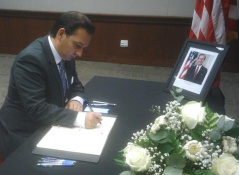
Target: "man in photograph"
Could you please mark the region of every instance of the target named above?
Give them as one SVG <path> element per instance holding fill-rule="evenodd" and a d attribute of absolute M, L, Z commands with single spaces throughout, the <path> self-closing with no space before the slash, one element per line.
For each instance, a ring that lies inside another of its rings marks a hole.
<path fill-rule="evenodd" d="M 203 66 L 203 64 L 206 58 L 206 55 L 204 54 L 200 54 L 198 57 L 197 62 L 196 60 L 196 65 L 190 67 L 187 72 L 184 79 L 185 80 L 201 85 L 207 73 L 207 68 Z"/>

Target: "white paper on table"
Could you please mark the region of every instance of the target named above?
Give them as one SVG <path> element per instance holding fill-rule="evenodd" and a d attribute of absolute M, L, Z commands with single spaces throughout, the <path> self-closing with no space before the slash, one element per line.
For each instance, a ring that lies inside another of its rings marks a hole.
<path fill-rule="evenodd" d="M 110 111 L 109 110 L 108 108 L 98 108 L 92 107 L 92 110 L 95 112 L 99 112 L 105 114 L 106 114 Z M 87 106 L 84 111 L 87 112 L 91 111 L 88 106 Z"/>
<path fill-rule="evenodd" d="M 66 151 L 73 152 L 89 154 L 97 155 L 101 155 L 101 153 L 106 142 L 108 136 L 115 122 L 116 118 L 117 117 L 104 117 L 103 115 L 101 124 L 98 124 L 96 128 L 92 129 L 88 129 L 76 127 L 72 128 L 68 128 L 60 126 L 53 126 L 37 145 L 37 147 Z"/>

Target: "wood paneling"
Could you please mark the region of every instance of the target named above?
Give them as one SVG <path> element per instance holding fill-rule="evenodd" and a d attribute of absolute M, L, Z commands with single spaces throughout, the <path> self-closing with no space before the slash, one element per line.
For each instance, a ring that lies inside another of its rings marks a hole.
<path fill-rule="evenodd" d="M 96 27 L 96 32 L 91 42 L 89 47 L 84 50 L 83 57 L 77 59 L 85 60 L 107 62 L 129 64 L 146 65 L 170 67 L 174 65 L 185 40 L 188 36 L 191 24 L 191 18 L 152 17 L 132 16 L 123 16 L 105 15 L 87 14 Z M 2 53 L 17 54 L 31 42 L 37 38 L 46 35 L 60 13 L 7 10 L 0 10 L 0 31 L 2 35 L 0 41 L 0 52 Z M 239 72 L 238 65 L 239 67 L 238 56 L 235 60 L 236 49 L 233 47 L 227 57 L 223 69 L 225 71 Z M 126 48 L 120 48 L 120 40 L 128 40 L 130 45 Z"/>
<path fill-rule="evenodd" d="M 47 34 L 54 22 L 54 21 L 59 14 L 58 15 L 54 14 L 55 15 L 54 19 L 52 16 L 52 12 L 47 15 L 44 13 L 29 12 L 23 11 L 14 11 L 0 10 L 0 31 L 3 35 L 3 39 L 0 39 L 0 52 L 2 53 L 17 54 L 24 48 L 34 40 L 39 37 L 45 36 Z"/>
<path fill-rule="evenodd" d="M 109 62 L 122 63 L 144 65 L 150 65 L 172 67 L 183 44 L 188 35 L 190 27 L 189 19 L 186 19 L 181 23 L 173 23 L 177 20 L 173 18 L 166 19 L 162 18 L 157 19 L 154 17 L 148 17 L 148 21 L 144 16 L 140 22 L 140 17 L 137 17 L 128 19 L 125 17 L 121 20 L 117 16 L 115 21 L 110 21 L 108 18 L 104 21 L 105 20 L 94 21 L 96 28 L 96 32 L 91 42 L 90 46 L 86 50 L 82 58 L 80 58 L 85 60 L 100 61 L 105 61 Z M 120 48 L 120 40 L 128 40 L 129 44 L 128 48 Z M 125 20 L 125 22 L 121 21 Z"/>

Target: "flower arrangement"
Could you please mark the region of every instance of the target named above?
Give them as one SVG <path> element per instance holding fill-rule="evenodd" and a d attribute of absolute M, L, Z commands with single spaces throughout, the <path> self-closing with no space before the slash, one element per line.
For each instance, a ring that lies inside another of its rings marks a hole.
<path fill-rule="evenodd" d="M 238 141 L 239 131 L 238 122 L 226 116 L 215 113 L 206 104 L 204 108 L 200 103 L 193 101 L 188 102 L 187 104 L 183 105 L 176 101 L 172 101 L 166 104 L 166 108 L 161 115 L 160 106 L 154 106 L 153 111 L 158 113 L 160 116 L 155 119 L 154 123 L 147 125 L 146 129 L 134 133 L 127 145 L 114 159 L 117 164 L 121 166 L 127 166 L 131 170 L 122 172 L 120 175 L 199 175 L 239 175 L 239 154 Z"/>

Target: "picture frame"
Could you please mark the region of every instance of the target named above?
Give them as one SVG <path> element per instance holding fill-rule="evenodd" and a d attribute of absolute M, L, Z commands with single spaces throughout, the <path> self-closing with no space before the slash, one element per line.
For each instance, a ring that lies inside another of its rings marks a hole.
<path fill-rule="evenodd" d="M 173 87 L 182 89 L 181 95 L 183 95 L 186 99 L 204 102 L 207 96 L 210 89 L 211 89 L 217 75 L 221 67 L 229 49 L 229 46 L 220 44 L 197 40 L 191 39 L 186 39 L 186 40 L 179 54 L 178 58 L 170 75 L 167 82 L 167 90 L 172 90 Z"/>

